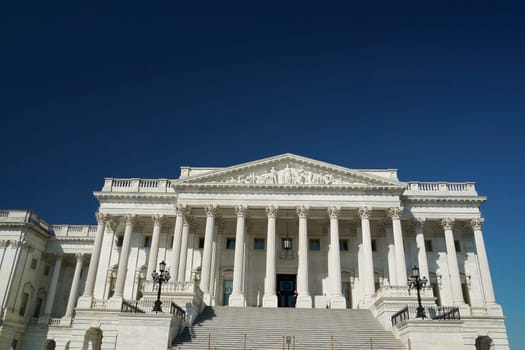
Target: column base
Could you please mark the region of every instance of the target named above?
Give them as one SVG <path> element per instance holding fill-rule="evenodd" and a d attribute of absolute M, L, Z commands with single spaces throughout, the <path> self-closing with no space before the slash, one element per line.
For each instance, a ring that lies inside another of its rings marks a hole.
<path fill-rule="evenodd" d="M 311 296 L 303 296 L 299 295 L 298 297 L 297 295 L 296 306 L 294 307 L 299 308 L 312 308 L 312 300 Z"/>
<path fill-rule="evenodd" d="M 89 309 L 92 307 L 93 297 L 89 295 L 83 295 L 79 297 L 77 303 L 77 308 L 84 309 Z"/>
<path fill-rule="evenodd" d="M 346 299 L 341 295 L 332 295 L 334 296 L 330 296 L 330 308 L 333 309 L 346 309 Z"/>
<path fill-rule="evenodd" d="M 274 308 L 278 307 L 278 300 L 276 295 L 264 295 L 263 298 L 263 302 L 262 306 L 268 308 Z"/>
<path fill-rule="evenodd" d="M 243 294 L 232 294 L 229 299 L 229 303 L 228 305 L 232 307 L 246 307 L 246 302 Z"/>
<path fill-rule="evenodd" d="M 122 309 L 122 305 L 123 301 L 124 300 L 122 296 L 113 296 L 112 298 L 108 300 L 107 305 L 107 310 L 116 310 L 120 311 Z"/>

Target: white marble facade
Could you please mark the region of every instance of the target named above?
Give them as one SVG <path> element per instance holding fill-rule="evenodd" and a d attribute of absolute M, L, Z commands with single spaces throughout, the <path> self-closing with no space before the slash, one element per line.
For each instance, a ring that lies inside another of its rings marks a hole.
<path fill-rule="evenodd" d="M 425 303 L 459 307 L 463 316 L 463 337 L 465 346 L 481 336 L 491 338 L 495 349 L 508 349 L 502 310 L 495 298 L 483 235 L 483 219 L 479 208 L 486 198 L 477 194 L 474 183 L 426 182 L 401 182 L 395 169 L 355 170 L 291 154 L 286 154 L 224 168 L 182 167 L 178 179 L 124 179 L 106 178 L 102 189 L 94 193 L 100 204 L 97 214 L 98 226 L 50 225 L 31 211 L 0 210 L 0 296 L 2 300 L 2 325 L 0 329 L 0 349 L 30 349 L 38 339 L 52 339 L 55 348 L 75 348 L 75 327 L 80 324 L 77 336 L 80 348 L 97 347 L 98 328 L 89 313 L 99 309 L 119 311 L 123 302 L 139 300 L 152 293 L 151 274 L 162 260 L 167 264 L 172 279 L 166 288 L 174 294 L 187 290 L 197 291 L 206 305 L 228 305 L 236 307 L 370 308 L 387 329 L 392 311 L 415 300 L 406 293 L 407 279 L 413 266 L 419 266 L 422 275 L 429 279 L 429 287 L 424 291 Z M 115 327 L 104 339 L 117 338 Z M 398 335 L 402 340 L 409 331 L 403 330 Z"/>

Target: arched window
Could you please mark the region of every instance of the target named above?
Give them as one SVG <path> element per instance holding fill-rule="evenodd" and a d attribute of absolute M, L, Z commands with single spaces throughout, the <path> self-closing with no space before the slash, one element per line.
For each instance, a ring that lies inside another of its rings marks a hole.
<path fill-rule="evenodd" d="M 486 336 L 479 336 L 476 340 L 476 350 L 490 350 L 492 345 L 492 340 L 490 337 Z"/>

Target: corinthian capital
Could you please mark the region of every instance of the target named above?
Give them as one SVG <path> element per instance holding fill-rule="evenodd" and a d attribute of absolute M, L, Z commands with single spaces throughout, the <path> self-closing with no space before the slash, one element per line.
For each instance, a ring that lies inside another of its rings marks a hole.
<path fill-rule="evenodd" d="M 176 214 L 177 216 L 181 216 L 186 215 L 189 209 L 187 205 L 185 204 L 178 204 L 176 207 Z"/>
<path fill-rule="evenodd" d="M 245 217 L 247 213 L 248 207 L 245 205 L 239 205 L 235 206 L 235 211 L 238 217 Z"/>
<path fill-rule="evenodd" d="M 104 225 L 110 218 L 108 214 L 98 212 L 94 215 L 96 215 L 96 219 L 98 224 Z"/>
<path fill-rule="evenodd" d="M 126 214 L 125 217 L 125 221 L 126 225 L 131 225 L 135 223 L 136 221 L 137 216 L 134 214 Z"/>
<path fill-rule="evenodd" d="M 278 207 L 276 206 L 271 205 L 266 207 L 266 213 L 268 218 L 276 218 L 278 214 Z"/>
<path fill-rule="evenodd" d="M 336 206 L 329 206 L 327 210 L 328 216 L 332 219 L 337 219 L 339 216 L 340 212 L 340 208 Z"/>
<path fill-rule="evenodd" d="M 388 209 L 388 216 L 393 219 L 399 220 L 401 215 L 403 211 L 403 208 L 401 207 L 393 207 Z"/>
<path fill-rule="evenodd" d="M 484 222 L 484 219 L 482 218 L 475 218 L 470 221 L 470 224 L 473 230 L 481 230 Z"/>
<path fill-rule="evenodd" d="M 297 215 L 301 218 L 306 218 L 308 215 L 309 211 L 309 207 L 307 206 L 297 206 L 296 211 Z"/>
<path fill-rule="evenodd" d="M 210 204 L 205 207 L 206 215 L 209 217 L 215 217 L 217 212 L 217 205 L 211 204 Z"/>
<path fill-rule="evenodd" d="M 455 220 L 452 218 L 443 218 L 441 222 L 441 224 L 444 230 L 452 230 L 454 225 Z"/>
<path fill-rule="evenodd" d="M 369 219 L 370 214 L 371 216 L 372 209 L 366 206 L 365 206 L 358 208 L 358 213 L 362 220 L 363 219 Z"/>
<path fill-rule="evenodd" d="M 162 223 L 164 219 L 164 215 L 158 214 L 154 214 L 153 216 L 152 214 L 152 219 L 155 226 L 160 226 Z"/>

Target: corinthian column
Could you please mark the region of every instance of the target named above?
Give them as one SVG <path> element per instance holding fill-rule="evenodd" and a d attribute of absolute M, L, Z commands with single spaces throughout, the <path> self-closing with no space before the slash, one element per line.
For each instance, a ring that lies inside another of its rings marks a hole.
<path fill-rule="evenodd" d="M 72 284 L 68 300 L 65 317 L 68 318 L 72 318 L 75 304 L 77 299 L 78 294 L 78 290 L 80 282 L 80 274 L 82 269 L 83 257 L 82 253 L 75 254 L 76 258 L 76 262 Z"/>
<path fill-rule="evenodd" d="M 184 281 L 186 280 L 186 271 L 187 253 L 189 236 L 190 224 L 191 219 L 189 215 L 185 215 L 182 233 L 181 252 L 180 257 L 179 272 L 178 274 L 179 280 Z"/>
<path fill-rule="evenodd" d="M 135 221 L 136 221 L 136 216 L 131 214 L 125 215 L 125 229 L 123 241 L 119 260 L 117 276 L 115 286 L 114 296 L 110 299 L 113 301 L 108 304 L 108 309 L 120 309 L 123 298 L 123 294 L 126 277 L 127 274 L 129 254 L 131 245 L 131 238 Z"/>
<path fill-rule="evenodd" d="M 328 213 L 330 220 L 330 247 L 329 262 L 331 274 L 330 278 L 331 282 L 330 294 L 330 307 L 336 309 L 346 309 L 346 301 L 341 292 L 341 271 L 340 254 L 339 231 L 339 225 L 338 218 L 341 210 L 337 207 L 333 206 L 328 208 Z"/>
<path fill-rule="evenodd" d="M 362 262 L 364 266 L 362 270 L 364 274 L 363 278 L 364 280 L 364 295 L 366 300 L 365 303 L 368 303 L 371 299 L 375 292 L 375 282 L 373 262 L 373 258 L 371 236 L 369 217 L 371 213 L 371 209 L 365 206 L 358 209 L 358 213 L 361 218 L 361 225 L 363 256 Z"/>
<path fill-rule="evenodd" d="M 482 231 L 483 219 L 479 218 L 474 218 L 476 219 L 472 219 L 470 223 L 473 230 L 477 253 L 480 270 L 481 278 L 485 300 L 486 304 L 492 304 L 496 303 L 492 282 L 489 265 L 484 242 Z"/>
<path fill-rule="evenodd" d="M 180 257 L 182 237 L 182 233 L 183 227 L 184 217 L 187 211 L 186 206 L 179 204 L 176 210 L 176 220 L 174 234 L 173 244 L 172 248 L 171 271 L 173 281 L 179 281 L 180 279 L 178 275 L 179 269 Z"/>
<path fill-rule="evenodd" d="M 447 253 L 447 260 L 450 276 L 450 281 L 454 305 L 464 304 L 459 270 L 454 240 L 453 231 L 454 219 L 448 218 L 444 218 L 441 223 L 444 230 Z"/>
<path fill-rule="evenodd" d="M 428 279 L 430 278 L 429 273 L 425 242 L 424 233 L 424 228 L 425 218 L 416 218 L 416 225 L 415 229 L 416 235 L 416 244 L 418 251 L 418 263 L 420 271 L 420 276 Z"/>
<path fill-rule="evenodd" d="M 268 206 L 266 209 L 268 219 L 267 228 L 266 274 L 264 282 L 264 286 L 263 307 L 278 307 L 278 302 L 276 292 L 276 219 L 278 212 L 278 208 L 275 206 Z"/>
<path fill-rule="evenodd" d="M 229 305 L 232 306 L 242 307 L 246 306 L 242 285 L 243 279 L 244 244 L 245 228 L 245 219 L 247 211 L 247 206 L 235 206 L 235 208 L 237 215 L 236 242 L 235 240 L 234 272 L 232 293 L 229 300 Z"/>
<path fill-rule="evenodd" d="M 147 271 L 146 275 L 146 279 L 150 281 L 152 280 L 152 274 L 156 269 L 158 258 L 159 245 L 160 233 L 162 223 L 164 216 L 162 215 L 153 215 L 152 218 L 154 226 L 153 227 L 152 240 L 149 255 Z"/>
<path fill-rule="evenodd" d="M 201 270 L 201 274 L 200 289 L 202 290 L 203 294 L 204 303 L 207 305 L 211 305 L 210 285 L 212 249 L 213 245 L 214 222 L 217 209 L 217 205 L 210 205 L 212 204 L 206 206 L 205 210 L 207 215 L 206 221 L 205 236 L 203 254 Z"/>
<path fill-rule="evenodd" d="M 388 214 L 392 220 L 394 243 L 395 248 L 396 268 L 396 272 L 398 284 L 405 285 L 407 281 L 407 277 L 405 257 L 402 229 L 400 220 L 400 216 L 402 212 L 402 208 L 399 207 L 389 208 Z"/>
<path fill-rule="evenodd" d="M 86 283 L 83 295 L 80 299 L 79 297 L 78 306 L 80 308 L 90 308 L 92 303 L 94 289 L 96 276 L 99 263 L 101 249 L 103 240 L 104 232 L 106 224 L 109 219 L 109 215 L 96 212 L 96 216 L 98 224 L 93 249 L 90 260 L 86 282 Z"/>
<path fill-rule="evenodd" d="M 299 230 L 298 234 L 299 238 L 297 284 L 297 293 L 296 308 L 312 308 L 312 301 L 309 293 L 308 278 L 308 247 L 307 224 L 307 219 L 309 208 L 305 206 L 299 206 L 296 211 L 299 218 Z"/>
<path fill-rule="evenodd" d="M 55 265 L 53 270 L 51 279 L 48 291 L 49 291 L 46 301 L 44 312 L 45 317 L 49 317 L 52 311 L 58 282 L 62 263 L 63 255 L 57 255 Z"/>

